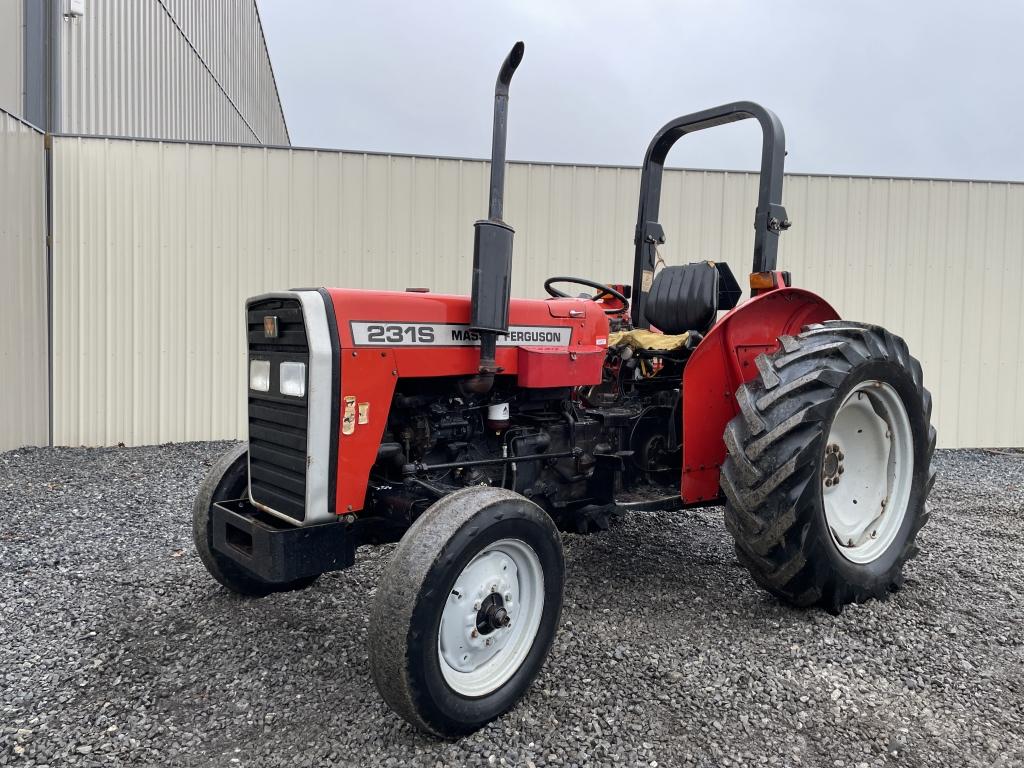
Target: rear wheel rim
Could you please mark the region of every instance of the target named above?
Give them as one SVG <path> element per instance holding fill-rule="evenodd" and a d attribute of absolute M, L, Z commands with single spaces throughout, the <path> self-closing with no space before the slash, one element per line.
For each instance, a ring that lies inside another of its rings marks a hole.
<path fill-rule="evenodd" d="M 887 552 L 901 529 L 909 506 L 913 474 L 913 434 L 905 406 L 894 388 L 882 381 L 870 380 L 859 383 L 846 397 L 833 418 L 822 463 L 821 484 L 825 516 L 833 541 L 844 558 L 858 564 L 872 563 Z"/>
<path fill-rule="evenodd" d="M 519 539 L 503 539 L 488 545 L 472 559 L 459 575 L 444 604 L 438 635 L 438 657 L 443 678 L 452 691 L 467 697 L 485 696 L 499 689 L 516 673 L 528 656 L 538 634 L 544 607 L 544 577 L 539 557 L 530 545 Z"/>

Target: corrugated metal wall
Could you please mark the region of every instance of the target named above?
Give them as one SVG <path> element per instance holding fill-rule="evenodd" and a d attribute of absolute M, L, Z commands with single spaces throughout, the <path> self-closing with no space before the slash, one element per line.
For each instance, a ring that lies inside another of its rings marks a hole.
<path fill-rule="evenodd" d="M 61 22 L 61 132 L 72 133 L 287 145 L 289 141 L 255 2 L 246 0 L 87 0 L 85 16 Z"/>
<path fill-rule="evenodd" d="M 311 284 L 468 292 L 474 219 L 484 216 L 488 165 L 479 161 L 57 137 L 55 147 L 55 439 L 57 443 L 126 444 L 232 437 L 244 432 L 242 298 L 268 290 Z M 1024 404 L 1017 394 L 1024 373 L 1024 184 L 790 176 L 783 196 L 795 226 L 784 236 L 780 265 L 793 271 L 795 284 L 824 293 L 846 317 L 876 321 L 905 337 L 922 361 L 935 401 L 941 445 L 1024 445 Z M 635 169 L 515 164 L 509 169 L 506 217 L 516 228 L 514 294 L 540 296 L 543 279 L 557 273 L 628 282 L 632 267 L 632 236 L 640 172 Z M 756 174 L 673 170 L 665 175 L 662 222 L 670 239 L 663 252 L 669 264 L 708 258 L 731 263 L 741 276 L 750 268 Z"/>
<path fill-rule="evenodd" d="M 4 112 L 0 112 L 0 330 L 0 451 L 27 445 L 46 445 L 48 440 L 48 377 L 47 354 L 48 341 L 46 281 L 44 152 L 43 135 Z"/>
<path fill-rule="evenodd" d="M 251 126 L 260 143 L 282 145 L 290 143 L 268 51 L 265 42 L 256 0 L 220 0 L 212 3 L 208 0 L 160 0 L 174 18 L 194 48 Z"/>
<path fill-rule="evenodd" d="M 0 0 L 0 109 L 19 116 L 23 114 L 23 100 L 22 96 L 23 82 L 23 0 Z"/>

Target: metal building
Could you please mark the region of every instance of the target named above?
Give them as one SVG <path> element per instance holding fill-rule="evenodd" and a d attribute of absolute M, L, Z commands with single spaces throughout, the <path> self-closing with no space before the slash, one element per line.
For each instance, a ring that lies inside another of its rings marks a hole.
<path fill-rule="evenodd" d="M 0 400 L 0 451 L 23 445 L 46 445 L 49 438 L 48 326 L 44 152 L 44 137 L 39 131 L 0 111 L 0 323 L 9 323 L 7 332 L 0 333 L 0 388 L 5 394 Z"/>
<path fill-rule="evenodd" d="M 290 141 L 255 0 L 0 0 L 0 107 L 48 132 L 57 133 L 285 145 Z"/>
<path fill-rule="evenodd" d="M 53 136 L 46 151 L 42 135 L 10 119 L 0 139 L 0 255 L 15 257 L 0 291 L 0 328 L 19 329 L 0 339 L 0 389 L 20 393 L 0 419 L 0 449 L 48 442 L 63 445 L 111 445 L 242 437 L 246 428 L 243 297 L 292 285 L 316 285 L 401 289 L 410 286 L 468 293 L 473 221 L 485 213 L 488 167 L 483 161 L 280 148 Z M 905 337 L 923 364 L 926 384 L 934 394 L 934 420 L 942 447 L 1024 445 L 1024 404 L 1016 393 L 1024 371 L 1024 310 L 1017 298 L 1024 288 L 1024 183 L 790 175 L 782 198 L 795 224 L 783 238 L 779 265 L 794 272 L 794 284 L 819 291 L 847 318 L 872 320 Z M 519 296 L 539 296 L 543 279 L 556 273 L 629 280 L 639 169 L 515 163 L 509 167 L 506 215 L 517 229 L 512 290 Z M 749 267 L 757 174 L 674 170 L 665 174 L 662 219 L 669 239 L 662 252 L 669 264 L 708 259 L 730 262 L 740 275 Z M 48 226 L 39 181 L 45 150 L 52 166 Z M 49 297 L 41 265 L 47 233 L 52 247 Z"/>
<path fill-rule="evenodd" d="M 473 222 L 485 214 L 489 165 L 484 161 L 342 152 L 54 137 L 53 238 L 57 269 L 53 276 L 53 432 L 55 444 L 112 445 L 243 437 L 246 427 L 244 297 L 292 286 L 323 285 L 400 290 L 412 286 L 465 294 L 470 288 Z M 794 225 L 782 238 L 779 266 L 792 271 L 794 284 L 821 293 L 844 317 L 879 323 L 905 338 L 922 363 L 941 447 L 1024 445 L 1024 403 L 1017 393 L 1024 371 L 1024 310 L 1017 299 L 1024 287 L 1024 183 L 787 175 L 783 198 Z M 512 295 L 543 297 L 543 279 L 559 273 L 627 283 L 631 276 L 640 169 L 512 163 L 508 170 L 505 216 L 516 228 Z M 670 265 L 706 259 L 728 262 L 740 276 L 750 269 L 757 173 L 671 170 L 665 173 L 661 217 L 668 239 L 661 252 Z M 102 333 L 85 332 L 82 317 L 90 317 Z"/>

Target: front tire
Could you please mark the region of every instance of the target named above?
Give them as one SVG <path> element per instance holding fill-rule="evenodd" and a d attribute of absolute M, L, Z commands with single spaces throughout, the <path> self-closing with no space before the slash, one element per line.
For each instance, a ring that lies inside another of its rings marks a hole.
<path fill-rule="evenodd" d="M 263 597 L 272 593 L 304 589 L 317 581 L 317 576 L 305 577 L 284 583 L 270 583 L 249 572 L 213 547 L 212 507 L 215 502 L 244 498 L 248 492 L 248 446 L 243 443 L 232 448 L 220 457 L 211 468 L 199 489 L 193 504 L 193 541 L 200 560 L 214 579 L 232 592 L 251 597 Z"/>
<path fill-rule="evenodd" d="M 512 708 L 537 676 L 552 645 L 560 617 L 565 565 L 559 533 L 550 519 L 536 504 L 509 490 L 479 486 L 460 490 L 439 500 L 418 518 L 403 537 L 381 579 L 372 609 L 369 636 L 369 660 L 374 681 L 383 698 L 396 713 L 418 728 L 438 736 L 452 738 L 471 733 Z"/>
<path fill-rule="evenodd" d="M 726 524 L 735 541 L 738 557 L 757 583 L 785 602 L 801 607 L 820 606 L 836 614 L 845 604 L 883 597 L 903 585 L 903 564 L 918 552 L 914 539 L 928 519 L 926 500 L 936 476 L 931 464 L 936 435 L 930 424 L 931 396 L 923 386 L 921 368 L 902 339 L 877 326 L 843 321 L 831 321 L 806 327 L 798 336 L 782 336 L 778 352 L 757 358 L 759 374 L 736 393 L 742 413 L 730 422 L 724 436 L 728 454 L 720 476 L 726 499 Z"/>

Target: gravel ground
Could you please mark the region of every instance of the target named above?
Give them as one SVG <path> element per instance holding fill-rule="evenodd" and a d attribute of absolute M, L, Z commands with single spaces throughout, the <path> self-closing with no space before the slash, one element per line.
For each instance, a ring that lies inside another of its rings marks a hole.
<path fill-rule="evenodd" d="M 515 711 L 473 736 L 457 742 L 437 742 L 414 731 L 386 709 L 371 684 L 365 647 L 368 605 L 389 548 L 362 551 L 354 569 L 324 577 L 309 591 L 244 601 L 215 586 L 191 550 L 189 518 L 192 494 L 223 444 L 189 444 L 133 449 L 43 449 L 0 454 L 0 765 L 609 765 L 1024 765 L 1024 578 L 1019 543 L 1024 530 L 1024 453 L 940 452 L 932 521 L 922 534 L 922 555 L 909 566 L 907 587 L 887 602 L 850 607 L 839 617 L 784 608 L 756 588 L 737 565 L 718 509 L 669 514 L 632 514 L 605 535 L 565 538 L 569 579 L 561 631 L 541 677 Z"/>

